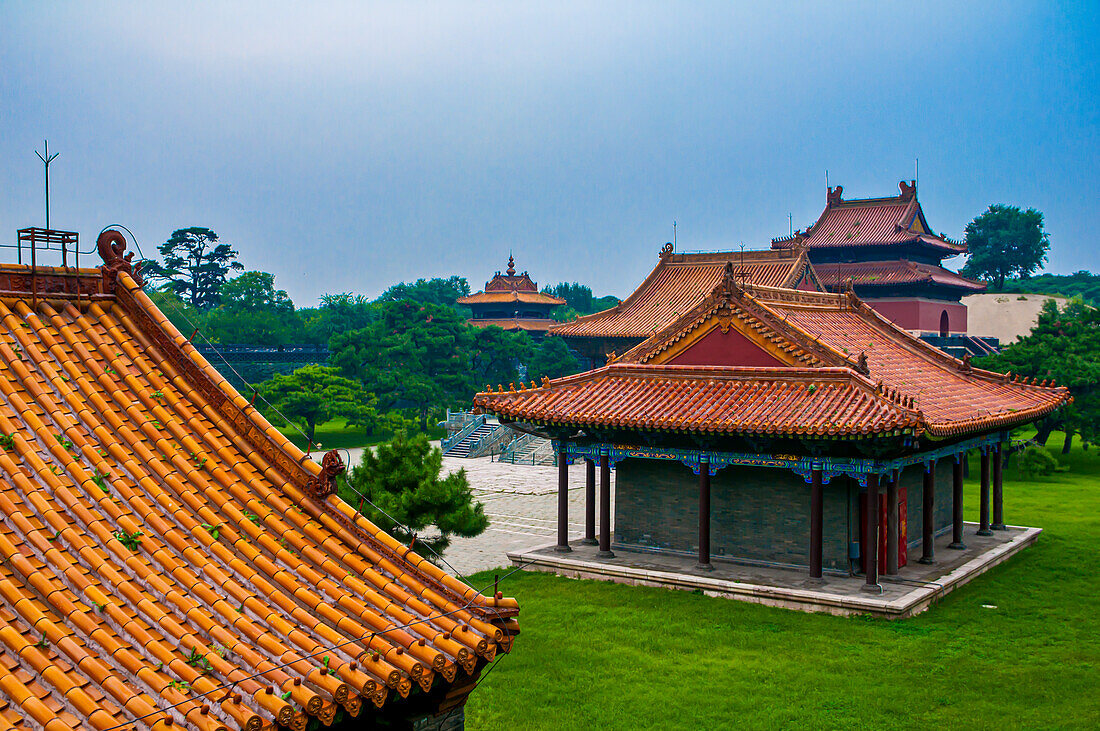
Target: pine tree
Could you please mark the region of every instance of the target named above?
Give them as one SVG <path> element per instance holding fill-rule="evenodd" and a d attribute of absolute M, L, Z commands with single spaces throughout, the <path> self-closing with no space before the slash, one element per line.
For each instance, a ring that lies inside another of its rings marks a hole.
<path fill-rule="evenodd" d="M 442 454 L 440 449 L 432 446 L 425 434 L 410 435 L 400 431 L 391 442 L 380 444 L 376 450 L 365 449 L 360 463 L 351 470 L 346 483 L 339 486 L 339 495 L 350 504 L 358 507 L 362 494 L 374 505 L 363 502 L 362 513 L 375 524 L 403 542 L 412 541 L 412 533 L 417 534 L 416 546 L 426 546 L 439 554 L 449 545 L 451 536 L 473 537 L 481 534 L 489 524 L 481 503 L 475 502 L 464 469 L 441 478 Z M 440 534 L 429 538 L 420 534 L 431 526 Z"/>

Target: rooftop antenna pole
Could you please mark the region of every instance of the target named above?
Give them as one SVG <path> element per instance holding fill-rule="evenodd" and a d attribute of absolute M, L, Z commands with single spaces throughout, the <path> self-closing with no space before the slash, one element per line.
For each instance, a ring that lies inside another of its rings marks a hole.
<path fill-rule="evenodd" d="M 789 221 L 789 234 L 793 236 L 793 213 L 789 213 L 788 215 Z"/>
<path fill-rule="evenodd" d="M 673 240 L 673 244 L 674 250 L 676 249 L 677 241 L 676 231 L 677 229 L 677 223 L 674 219 L 673 225 L 674 233 Z"/>
<path fill-rule="evenodd" d="M 825 179 L 827 192 L 829 188 L 828 171 L 829 170 L 825 169 Z"/>
<path fill-rule="evenodd" d="M 919 157 L 915 157 L 915 174 L 914 185 L 916 186 L 919 182 Z"/>
<path fill-rule="evenodd" d="M 45 193 L 46 229 L 50 229 L 49 212 L 49 165 L 60 153 L 49 154 L 48 149 L 48 141 L 44 141 L 44 154 L 35 150 L 35 153 L 44 164 L 45 172 Z"/>

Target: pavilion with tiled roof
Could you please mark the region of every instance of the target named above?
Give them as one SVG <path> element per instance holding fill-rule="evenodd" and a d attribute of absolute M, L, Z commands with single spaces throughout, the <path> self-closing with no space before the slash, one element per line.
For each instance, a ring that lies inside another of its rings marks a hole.
<path fill-rule="evenodd" d="M 982 464 L 979 536 L 1005 529 L 1000 454 L 1011 429 L 1043 417 L 1069 400 L 1067 390 L 977 369 L 938 350 L 894 324 L 854 295 L 801 291 L 746 283 L 729 263 L 711 291 L 656 333 L 603 368 L 521 389 L 478 393 L 474 405 L 519 428 L 554 439 L 560 467 L 558 551 L 567 552 L 567 462 L 580 457 L 601 466 L 599 555 L 611 558 L 614 550 L 698 554 L 698 567 L 709 568 L 713 558 L 808 568 L 811 578 L 820 580 L 823 570 L 865 572 L 867 587 L 877 588 L 880 562 L 891 575 L 907 564 L 909 546 L 921 548 L 921 562 L 934 562 L 934 536 L 950 530 L 953 548 L 963 549 L 962 462 L 969 450 L 979 450 Z M 616 468 L 614 545 L 611 541 L 608 476 Z M 586 538 L 595 540 L 595 499 L 587 505 Z"/>
<path fill-rule="evenodd" d="M 515 600 L 480 594 L 370 523 L 335 494 L 336 479 L 345 467 L 333 451 L 318 465 L 265 420 L 249 400 L 238 394 L 149 300 L 121 234 L 111 229 L 99 237 L 102 269 L 0 265 L 0 613 L 0 729 L 196 729 L 353 728 L 462 728 L 462 707 L 485 665 L 509 648 L 518 630 Z"/>
<path fill-rule="evenodd" d="M 540 339 L 554 323 L 553 310 L 566 304 L 565 300 L 539 291 L 537 285 L 526 271 L 521 274 L 516 273 L 514 259 L 510 254 L 506 273 L 496 272 L 483 291 L 459 298 L 456 303 L 471 308 L 472 318 L 467 322 L 476 327 L 497 326 L 509 331 L 524 331 Z"/>
<path fill-rule="evenodd" d="M 688 253 L 676 253 L 669 243 L 661 251 L 658 264 L 632 294 L 614 308 L 551 326 L 550 333 L 561 337 L 591 365 L 602 365 L 612 353 L 622 353 L 664 328 L 705 298 L 721 280 L 726 264 L 732 264 L 740 278 L 755 285 L 819 291 L 823 288 L 806 254 L 800 250 Z"/>
<path fill-rule="evenodd" d="M 818 275 L 828 291 L 839 292 L 851 287 L 865 302 L 906 330 L 918 335 L 944 338 L 967 333 L 966 308 L 960 301 L 963 296 L 984 291 L 985 285 L 944 269 L 942 260 L 966 253 L 966 245 L 935 234 L 928 224 L 917 196 L 915 181 L 901 181 L 899 196 L 844 200 L 841 185 L 828 189 L 827 204 L 817 221 L 806 230 L 772 240 L 774 250 L 805 249 L 814 264 Z"/>

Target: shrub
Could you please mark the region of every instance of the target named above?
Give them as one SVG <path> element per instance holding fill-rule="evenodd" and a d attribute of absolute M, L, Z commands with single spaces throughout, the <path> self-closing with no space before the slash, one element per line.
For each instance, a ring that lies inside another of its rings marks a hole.
<path fill-rule="evenodd" d="M 1029 478 L 1053 475 L 1059 468 L 1059 464 L 1056 458 L 1046 449 L 1037 445 L 1031 445 L 1026 448 L 1020 456 L 1018 464 L 1021 474 Z"/>

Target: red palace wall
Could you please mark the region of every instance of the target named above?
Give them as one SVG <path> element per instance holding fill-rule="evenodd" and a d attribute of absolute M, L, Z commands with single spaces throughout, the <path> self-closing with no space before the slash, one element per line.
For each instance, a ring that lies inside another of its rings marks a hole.
<path fill-rule="evenodd" d="M 912 299 L 864 299 L 867 304 L 902 328 L 923 334 L 941 334 L 941 317 L 946 311 L 948 319 L 948 334 L 965 334 L 967 330 L 967 307 L 961 303 L 914 298 Z"/>
<path fill-rule="evenodd" d="M 725 333 L 716 327 L 683 352 L 668 362 L 677 365 L 716 365 L 766 367 L 784 366 L 784 364 L 773 357 L 732 327 Z"/>

